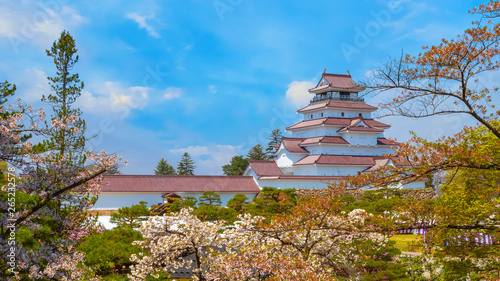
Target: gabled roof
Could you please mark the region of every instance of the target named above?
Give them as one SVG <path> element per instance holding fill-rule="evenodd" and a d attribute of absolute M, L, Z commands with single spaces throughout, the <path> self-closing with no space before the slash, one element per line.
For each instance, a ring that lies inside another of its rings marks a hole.
<path fill-rule="evenodd" d="M 351 118 L 350 123 L 349 125 L 337 131 L 340 132 L 354 131 L 361 132 L 372 132 L 379 133 L 384 131 L 384 129 L 380 129 L 379 127 L 388 127 L 386 126 L 390 126 L 374 120 L 365 120 L 361 117 L 357 117 L 355 118 Z M 378 127 L 377 127 L 369 125 L 371 124 L 376 125 L 380 126 Z"/>
<path fill-rule="evenodd" d="M 377 138 L 377 145 L 399 145 L 399 143 L 393 140 L 384 138 Z"/>
<path fill-rule="evenodd" d="M 319 143 L 338 144 L 350 144 L 341 137 L 327 136 L 323 136 L 321 137 L 308 138 L 301 142 L 300 145 L 314 144 Z"/>
<path fill-rule="evenodd" d="M 361 156 L 337 155 L 324 155 L 314 155 L 308 156 L 298 161 L 293 165 L 308 165 L 315 164 L 336 165 L 353 165 L 370 166 L 375 165 L 375 160 L 379 157 Z"/>
<path fill-rule="evenodd" d="M 284 175 L 280 169 L 277 165 L 275 161 L 266 161 L 250 160 L 249 163 L 250 166 L 253 170 L 257 176 L 262 177 L 274 176 L 275 177 Z"/>
<path fill-rule="evenodd" d="M 327 117 L 325 118 L 316 119 L 310 120 L 302 121 L 286 128 L 286 130 L 290 130 L 315 126 L 321 125 L 342 126 L 354 126 L 358 124 L 361 119 L 367 126 L 381 128 L 389 128 L 390 125 L 371 119 L 362 119 L 362 117 L 346 118 L 341 118 Z"/>
<path fill-rule="evenodd" d="M 305 149 L 303 148 L 299 145 L 307 138 L 294 138 L 282 137 L 282 143 L 286 150 L 293 153 L 310 153 Z"/>
<path fill-rule="evenodd" d="M 363 102 L 333 101 L 326 101 L 324 102 L 314 103 L 307 106 L 301 109 L 297 110 L 297 113 L 305 113 L 309 111 L 317 110 L 323 108 L 328 107 L 332 108 L 347 109 L 361 110 L 374 111 L 378 109 L 376 108 L 378 107 L 372 106 Z"/>
<path fill-rule="evenodd" d="M 316 87 L 309 90 L 309 92 L 320 92 L 326 88 L 333 90 L 339 91 L 354 92 L 358 92 L 363 91 L 366 87 L 361 86 L 356 84 L 352 79 L 350 75 L 323 73 L 322 78 L 319 82 Z"/>
<path fill-rule="evenodd" d="M 259 192 L 260 188 L 251 176 L 183 176 L 161 175 L 104 175 L 102 183 L 102 192 L 154 192 L 167 193 L 190 192 L 202 192 L 206 191 L 223 192 Z"/>

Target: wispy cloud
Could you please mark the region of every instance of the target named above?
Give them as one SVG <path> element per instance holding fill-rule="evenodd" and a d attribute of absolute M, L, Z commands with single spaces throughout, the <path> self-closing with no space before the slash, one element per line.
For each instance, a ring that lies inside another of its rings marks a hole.
<path fill-rule="evenodd" d="M 156 38 L 160 38 L 160 36 L 155 30 L 152 26 L 147 23 L 146 17 L 142 16 L 137 13 L 133 12 L 126 15 L 126 18 L 130 19 L 134 21 L 138 24 L 139 28 L 144 29 L 146 30 L 149 36 Z"/>
<path fill-rule="evenodd" d="M 179 98 L 182 95 L 183 91 L 181 88 L 174 87 L 170 87 L 166 89 L 165 89 L 163 93 L 164 100 L 165 99 L 170 100 L 175 98 Z"/>

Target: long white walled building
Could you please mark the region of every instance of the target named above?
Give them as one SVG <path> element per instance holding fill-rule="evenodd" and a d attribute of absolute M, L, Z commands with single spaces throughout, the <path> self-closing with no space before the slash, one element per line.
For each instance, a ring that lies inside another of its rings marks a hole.
<path fill-rule="evenodd" d="M 109 213 L 123 207 L 137 204 L 141 201 L 146 201 L 150 205 L 164 203 L 164 195 L 173 193 L 177 196 L 192 196 L 199 198 L 204 191 L 213 191 L 220 194 L 223 207 L 238 193 L 244 194 L 251 200 L 256 197 L 263 187 L 307 189 L 323 189 L 333 182 L 342 180 L 345 176 L 369 172 L 379 167 L 393 164 L 384 155 L 393 153 L 397 145 L 394 141 L 385 138 L 384 133 L 391 126 L 372 119 L 372 113 L 378 108 L 367 104 L 358 94 L 365 89 L 356 84 L 349 75 L 344 75 L 324 73 L 317 86 L 309 91 L 313 96 L 309 105 L 296 111 L 304 117 L 302 121 L 286 128 L 292 137 L 283 137 L 276 154 L 276 160 L 268 161 L 252 161 L 242 176 L 167 176 L 145 175 L 104 175 L 102 192 L 93 208 L 94 212 L 101 212 L 100 220 L 107 228 L 113 227 L 109 222 Z M 425 182 L 413 182 L 400 188 L 419 188 L 425 186 Z M 108 215 L 101 216 L 105 211 Z"/>
<path fill-rule="evenodd" d="M 378 167 L 393 164 L 384 155 L 394 153 L 397 143 L 384 137 L 384 132 L 391 126 L 373 119 L 371 114 L 378 108 L 365 103 L 359 94 L 365 88 L 356 84 L 349 75 L 323 73 L 322 77 L 316 86 L 308 91 L 313 95 L 309 105 L 296 111 L 304 117 L 302 121 L 285 129 L 291 133 L 291 137 L 283 137 L 276 155 L 276 160 L 270 161 L 251 161 L 244 174 L 255 178 L 261 188 L 265 186 L 281 188 L 313 189 L 326 188 L 329 183 L 341 180 L 346 176 L 372 171 Z M 417 182 L 399 187 L 406 188 L 416 188 L 425 186 L 425 182 Z"/>

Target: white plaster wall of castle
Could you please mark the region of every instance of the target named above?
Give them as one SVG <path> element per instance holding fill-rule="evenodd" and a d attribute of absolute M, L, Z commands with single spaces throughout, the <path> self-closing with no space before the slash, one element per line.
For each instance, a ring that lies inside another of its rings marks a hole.
<path fill-rule="evenodd" d="M 342 133 L 341 136 L 348 142 L 352 145 L 369 146 L 377 146 L 377 134 L 360 133 L 356 133 L 351 131 L 352 132 L 346 133 Z"/>
<path fill-rule="evenodd" d="M 361 116 L 365 119 L 371 119 L 371 111 L 364 111 L 357 109 L 358 110 L 344 109 L 340 109 L 324 108 L 320 109 L 306 113 L 303 113 L 303 120 L 307 120 L 318 119 L 327 117 L 342 118 L 352 118 Z"/>
<path fill-rule="evenodd" d="M 282 168 L 283 167 L 289 167 L 293 165 L 293 164 L 306 156 L 307 156 L 307 154 L 297 153 L 292 153 L 282 149 L 280 153 L 278 153 L 276 162 L 278 167 Z"/>
<path fill-rule="evenodd" d="M 273 187 L 283 189 L 289 188 L 304 189 L 323 189 L 327 188 L 329 183 L 325 181 L 309 180 L 311 181 L 303 180 L 258 180 L 259 184 L 259 186 L 264 187 Z"/>
<path fill-rule="evenodd" d="M 282 169 L 288 173 L 293 172 L 293 175 L 319 176 L 338 176 L 355 175 L 359 172 L 361 172 L 371 166 L 345 165 L 344 166 L 338 165 L 317 165 L 311 164 L 313 165 L 301 165 L 293 166 L 293 168 L 286 168 Z"/>
<path fill-rule="evenodd" d="M 246 202 L 251 202 L 257 195 L 259 193 L 255 192 L 216 192 L 220 197 L 221 202 L 221 206 L 227 206 L 227 202 L 231 199 L 237 194 L 244 194 L 245 196 L 249 198 Z M 198 200 L 198 204 L 200 201 L 200 197 L 202 196 L 202 192 L 176 192 L 176 194 L 180 196 L 185 197 L 189 196 L 194 197 Z"/>
<path fill-rule="evenodd" d="M 145 193 L 131 192 L 102 192 L 99 197 L 95 205 L 91 209 L 111 210 L 115 210 L 120 208 L 134 205 L 139 204 L 140 201 L 144 201 L 148 203 L 148 207 L 155 204 L 159 204 L 163 202 L 162 196 L 166 193 L 151 193 L 143 192 Z"/>
<path fill-rule="evenodd" d="M 332 126 L 313 126 L 315 127 L 310 127 L 302 129 L 296 129 L 292 130 L 292 137 L 299 138 L 308 138 L 326 136 L 338 136 L 340 135 L 336 132 L 343 127 L 340 126 L 336 127 Z"/>
<path fill-rule="evenodd" d="M 395 151 L 389 146 L 368 146 L 346 145 L 314 144 L 304 146 L 310 153 L 312 155 L 317 155 L 321 154 L 328 155 L 359 155 L 382 156 L 385 154 L 391 154 Z"/>

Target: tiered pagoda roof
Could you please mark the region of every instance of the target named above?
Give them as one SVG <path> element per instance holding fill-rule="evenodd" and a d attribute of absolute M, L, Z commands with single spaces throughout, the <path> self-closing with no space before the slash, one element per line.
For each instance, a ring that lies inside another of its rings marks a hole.
<path fill-rule="evenodd" d="M 286 130 L 290 130 L 310 127 L 323 125 L 338 126 L 343 126 L 350 129 L 357 126 L 362 122 L 369 128 L 389 128 L 392 126 L 372 119 L 364 119 L 361 117 L 347 118 L 343 118 L 325 117 L 327 118 L 322 118 L 303 121 L 293 125 L 286 128 Z"/>
<path fill-rule="evenodd" d="M 309 92 L 314 93 L 319 93 L 331 91 L 335 91 L 352 92 L 356 93 L 364 90 L 366 87 L 361 86 L 356 84 L 352 79 L 350 75 L 335 74 L 323 73 L 322 78 L 319 82 L 315 88 L 309 89 Z"/>
<path fill-rule="evenodd" d="M 378 108 L 374 106 L 367 104 L 363 102 L 339 101 L 335 101 L 327 100 L 321 102 L 313 103 L 305 107 L 298 110 L 297 113 L 306 113 L 310 111 L 318 110 L 328 108 L 351 109 L 357 110 L 361 110 L 376 111 Z"/>

